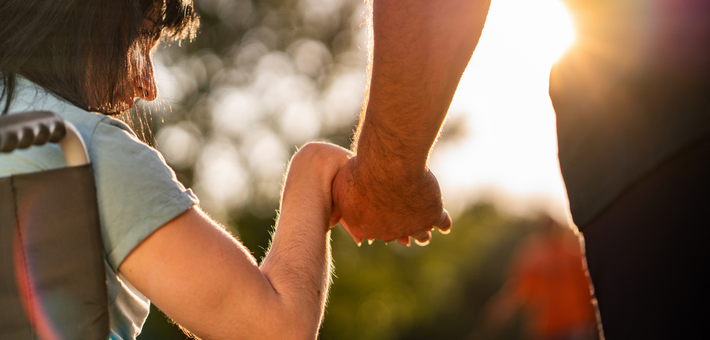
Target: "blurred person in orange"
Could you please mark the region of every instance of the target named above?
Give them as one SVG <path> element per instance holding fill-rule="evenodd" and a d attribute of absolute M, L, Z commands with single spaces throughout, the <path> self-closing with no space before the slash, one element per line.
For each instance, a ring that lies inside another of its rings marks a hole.
<path fill-rule="evenodd" d="M 493 332 L 498 331 L 509 322 L 517 311 L 524 310 L 527 320 L 527 331 L 529 339 L 544 340 L 590 340 L 594 338 L 595 318 L 589 284 L 583 266 L 583 259 L 578 240 L 570 229 L 563 226 L 548 216 L 543 216 L 540 220 L 540 229 L 519 243 L 510 264 L 507 282 L 489 302 L 485 310 L 486 327 Z"/>

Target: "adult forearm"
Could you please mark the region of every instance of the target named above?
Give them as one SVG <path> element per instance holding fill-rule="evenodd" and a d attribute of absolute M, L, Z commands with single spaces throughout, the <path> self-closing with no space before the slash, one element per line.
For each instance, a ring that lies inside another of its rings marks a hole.
<path fill-rule="evenodd" d="M 445 210 L 437 180 L 427 167 L 429 153 L 436 139 L 461 76 L 479 39 L 488 10 L 490 0 L 448 0 L 442 1 L 420 0 L 374 0 L 372 17 L 373 39 L 368 87 L 353 150 L 357 154 L 341 170 L 334 182 L 334 200 L 342 216 L 344 224 L 355 241 L 377 238 L 388 242 L 396 239 L 403 244 L 408 244 L 410 235 L 424 245 L 431 237 L 430 231 L 433 226 L 445 231 L 451 227 L 451 219 Z"/>
<path fill-rule="evenodd" d="M 373 48 L 371 52 L 370 79 L 365 108 L 362 113 L 356 141 L 358 158 L 364 163 L 387 160 L 389 168 L 415 169 L 419 171 L 425 167 L 429 152 L 437 136 L 460 78 L 478 41 L 489 6 L 489 0 L 449 0 L 445 1 L 411 0 L 406 2 L 391 0 L 374 0 L 372 20 L 373 26 Z"/>

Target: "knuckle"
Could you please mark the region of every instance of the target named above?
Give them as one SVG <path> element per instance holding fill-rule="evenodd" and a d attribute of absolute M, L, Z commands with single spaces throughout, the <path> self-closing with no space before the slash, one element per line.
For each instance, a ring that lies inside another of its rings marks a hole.
<path fill-rule="evenodd" d="M 320 153 L 323 146 L 323 144 L 311 142 L 304 144 L 299 150 L 298 149 L 297 155 L 308 156 L 312 156 L 316 154 Z"/>
<path fill-rule="evenodd" d="M 293 158 L 293 162 L 301 162 L 321 164 L 325 163 L 329 160 L 329 156 L 326 149 L 328 145 L 321 143 L 310 142 L 301 147 L 298 151 Z"/>

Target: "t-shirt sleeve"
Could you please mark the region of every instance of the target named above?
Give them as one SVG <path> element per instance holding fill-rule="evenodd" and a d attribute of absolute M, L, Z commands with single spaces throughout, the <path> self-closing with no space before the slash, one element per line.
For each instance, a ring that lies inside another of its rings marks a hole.
<path fill-rule="evenodd" d="M 101 225 L 105 252 L 110 265 L 117 273 L 119 266 L 132 250 L 152 233 L 197 203 L 198 199 L 190 189 L 186 189 L 177 180 L 174 172 L 168 166 L 159 152 L 140 141 L 126 125 L 107 117 L 97 125 L 89 144 L 90 157 L 94 168 Z"/>

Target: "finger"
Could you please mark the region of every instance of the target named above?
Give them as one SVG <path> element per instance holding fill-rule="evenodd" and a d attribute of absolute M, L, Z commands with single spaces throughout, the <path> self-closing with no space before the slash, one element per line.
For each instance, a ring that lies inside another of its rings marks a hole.
<path fill-rule="evenodd" d="M 340 222 L 345 230 L 346 230 L 353 239 L 358 246 L 360 246 L 362 243 L 363 239 L 358 237 L 354 235 L 353 234 L 345 222 L 344 219 L 341 218 Z"/>
<path fill-rule="evenodd" d="M 410 237 L 409 236 L 405 236 L 397 239 L 397 242 L 404 246 L 410 247 L 409 246 L 411 245 L 410 241 Z"/>
<path fill-rule="evenodd" d="M 452 220 L 447 210 L 445 209 L 444 209 L 438 221 L 434 224 L 442 234 L 447 234 L 450 232 L 452 225 Z"/>
<path fill-rule="evenodd" d="M 430 231 L 423 230 L 411 236 L 414 238 L 416 244 L 420 246 L 426 246 L 429 242 L 430 241 L 432 236 Z"/>

